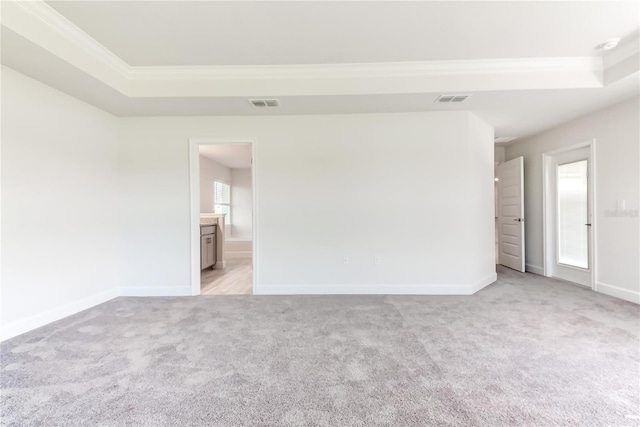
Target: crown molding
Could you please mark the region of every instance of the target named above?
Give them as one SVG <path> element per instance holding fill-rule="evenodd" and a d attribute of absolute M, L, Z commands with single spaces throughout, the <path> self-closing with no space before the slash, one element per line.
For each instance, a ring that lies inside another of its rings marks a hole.
<path fill-rule="evenodd" d="M 144 66 L 130 67 L 128 75 L 133 80 L 183 80 L 187 79 L 212 80 L 274 79 L 353 78 L 355 77 L 368 78 L 443 75 L 466 75 L 489 74 L 526 73 L 538 72 L 549 73 L 564 73 L 585 72 L 598 74 L 602 72 L 602 59 L 597 57 L 574 57 L 572 58 L 524 58 L 410 62 L 363 63 L 329 64 L 229 66 Z"/>
<path fill-rule="evenodd" d="M 3 27 L 13 32 L 27 41 L 70 64 L 74 67 L 121 93 L 126 95 L 129 89 L 130 83 L 128 75 L 130 66 L 52 8 L 42 0 L 23 1 L 9 0 L 2 0 L 2 9 L 1 22 Z"/>
<path fill-rule="evenodd" d="M 42 0 L 23 1 L 5 0 L 3 4 L 2 24 L 37 45 L 128 97 L 280 96 L 347 95 L 441 92 L 603 87 L 603 57 L 486 59 L 476 60 L 335 64 L 243 66 L 140 66 L 132 67 Z"/>
<path fill-rule="evenodd" d="M 51 29 L 55 31 L 101 62 L 102 62 L 124 77 L 127 77 L 131 67 L 124 61 L 73 23 L 42 0 L 18 1 L 20 0 L 3 0 L 3 4 L 13 4 L 20 8 L 27 14 L 36 19 Z"/>
<path fill-rule="evenodd" d="M 605 52 L 602 57 L 604 69 L 608 69 L 624 61 L 640 52 L 640 29 L 627 37 L 621 42 L 619 46 L 608 52 Z"/>
<path fill-rule="evenodd" d="M 579 88 L 602 88 L 603 74 L 601 57 L 581 58 L 535 58 L 387 63 L 333 64 L 266 66 L 200 66 L 178 67 L 132 67 L 129 76 L 131 84 L 130 96 L 136 97 L 185 96 L 299 96 L 455 92 L 505 90 Z"/>

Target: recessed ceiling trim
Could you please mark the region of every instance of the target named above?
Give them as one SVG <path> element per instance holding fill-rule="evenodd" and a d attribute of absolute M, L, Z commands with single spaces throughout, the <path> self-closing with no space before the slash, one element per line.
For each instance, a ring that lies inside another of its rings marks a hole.
<path fill-rule="evenodd" d="M 640 51 L 640 30 L 621 42 L 616 49 L 608 51 L 603 55 L 603 65 L 605 69 L 613 66 L 633 56 L 637 55 Z"/>
<path fill-rule="evenodd" d="M 124 61 L 65 17 L 45 3 L 40 0 L 20 1 L 22 0 L 3 0 L 3 17 L 2 24 L 11 28 L 13 23 L 20 23 L 27 24 L 26 30 L 29 31 L 29 25 L 26 21 L 30 18 L 34 18 L 54 31 L 71 41 L 76 45 L 100 60 L 106 63 L 124 75 L 128 73 L 131 67 Z M 16 28 L 12 28 L 15 32 L 21 33 Z M 15 7 L 22 9 L 21 13 Z M 15 16 L 20 14 L 24 16 Z"/>
<path fill-rule="evenodd" d="M 233 96 L 251 97 L 278 96 L 343 95 L 476 92 L 481 91 L 577 88 L 597 88 L 603 86 L 602 57 L 554 58 L 486 59 L 480 60 L 302 65 L 254 66 L 131 67 L 52 8 L 41 0 L 19 2 L 11 0 L 3 2 L 3 25 L 128 97 L 200 97 Z"/>
<path fill-rule="evenodd" d="M 544 67 L 532 70 L 531 63 L 519 70 L 504 71 L 510 67 L 505 61 L 499 66 L 497 61 L 492 66 L 493 70 L 470 72 L 455 71 L 445 68 L 430 72 L 426 71 L 416 72 L 415 64 L 404 64 L 406 68 L 398 67 L 394 69 L 387 64 L 353 64 L 336 66 L 330 65 L 319 65 L 312 68 L 291 66 L 275 67 L 184 67 L 180 68 L 152 67 L 133 70 L 128 95 L 133 97 L 184 96 L 240 96 L 245 97 L 384 94 L 405 93 L 446 93 L 506 90 L 524 90 L 574 88 L 602 88 L 601 58 L 583 58 L 575 61 L 565 61 L 560 58 L 553 69 L 547 60 Z M 476 68 L 477 64 L 470 64 L 470 68 Z M 567 67 L 567 62 L 574 64 Z"/>
<path fill-rule="evenodd" d="M 342 78 L 363 77 L 367 78 L 386 77 L 414 77 L 438 75 L 467 75 L 490 74 L 531 73 L 575 73 L 588 72 L 597 74 L 602 72 L 602 60 L 598 57 L 577 57 L 575 58 L 530 58 L 442 61 L 333 64 L 243 66 L 138 66 L 129 68 L 129 77 L 133 80 L 151 80 L 214 79 L 235 80 L 255 79 L 322 78 Z"/>
<path fill-rule="evenodd" d="M 128 86 L 128 75 L 131 67 L 125 62 L 62 15 L 41 0 L 24 1 L 8 0 L 2 0 L 2 24 L 28 40 L 70 63 L 120 92 L 126 91 Z"/>

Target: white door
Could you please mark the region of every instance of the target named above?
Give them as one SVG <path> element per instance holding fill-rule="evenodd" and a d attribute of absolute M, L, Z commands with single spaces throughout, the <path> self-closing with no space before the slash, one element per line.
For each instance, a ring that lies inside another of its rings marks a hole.
<path fill-rule="evenodd" d="M 550 210 L 548 216 L 552 232 L 552 267 L 549 272 L 551 276 L 592 288 L 592 235 L 591 224 L 592 215 L 590 203 L 591 199 L 591 185 L 589 176 L 590 162 L 590 147 L 583 147 L 549 156 L 550 162 L 548 169 L 549 174 L 548 189 L 551 193 L 546 208 Z"/>
<path fill-rule="evenodd" d="M 524 157 L 519 157 L 498 165 L 498 230 L 499 252 L 499 262 L 503 265 L 522 272 L 525 271 L 524 201 Z"/>

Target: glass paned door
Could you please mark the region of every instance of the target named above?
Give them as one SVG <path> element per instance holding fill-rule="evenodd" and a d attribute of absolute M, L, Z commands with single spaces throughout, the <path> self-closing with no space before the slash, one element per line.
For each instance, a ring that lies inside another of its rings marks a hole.
<path fill-rule="evenodd" d="M 588 160 L 582 160 L 557 166 L 557 223 L 558 263 L 566 265 L 585 269 L 589 269 L 589 248 L 588 173 Z"/>

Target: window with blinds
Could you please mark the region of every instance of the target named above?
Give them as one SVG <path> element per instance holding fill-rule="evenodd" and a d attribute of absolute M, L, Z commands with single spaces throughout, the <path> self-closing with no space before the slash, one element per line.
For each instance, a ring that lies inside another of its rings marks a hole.
<path fill-rule="evenodd" d="M 214 212 L 218 214 L 225 214 L 225 225 L 231 224 L 230 194 L 230 186 L 224 182 L 218 181 L 214 181 Z"/>

